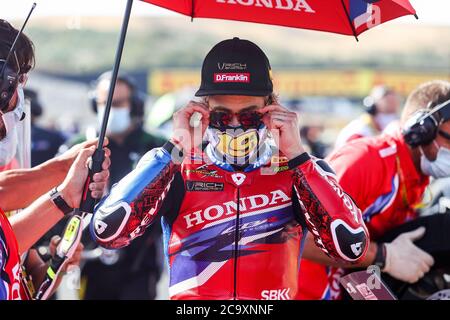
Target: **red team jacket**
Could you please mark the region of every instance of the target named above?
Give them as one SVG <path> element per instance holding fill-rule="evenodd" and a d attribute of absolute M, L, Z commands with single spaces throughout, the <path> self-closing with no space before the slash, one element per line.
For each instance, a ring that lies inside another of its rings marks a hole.
<path fill-rule="evenodd" d="M 10 224 L 6 216 L 0 208 L 0 300 L 24 300 L 28 299 L 28 295 L 22 280 L 22 272 L 17 241 Z"/>
<path fill-rule="evenodd" d="M 338 181 L 342 187 L 353 199 L 363 213 L 363 218 L 369 231 L 371 239 L 375 240 L 386 232 L 416 217 L 415 205 L 421 202 L 425 189 L 430 179 L 417 172 L 399 128 L 390 134 L 386 134 L 376 137 L 359 139 L 352 141 L 329 156 L 327 160 L 336 172 Z M 339 278 L 344 270 L 322 266 L 306 259 L 302 259 L 299 288 L 299 299 L 338 299 L 341 293 L 339 287 Z M 311 278 L 312 273 L 315 277 Z"/>
<path fill-rule="evenodd" d="M 338 184 L 326 163 L 313 160 L 306 153 L 289 162 L 283 157 L 269 155 L 258 164 L 249 167 L 243 172 L 235 172 L 232 167 L 213 158 L 206 147 L 206 152 L 199 157 L 186 157 L 181 165 L 174 164 L 170 156 L 173 146 L 169 143 L 162 148 L 154 149 L 143 158 L 137 168 L 114 186 L 110 194 L 97 207 L 91 223 L 91 232 L 98 243 L 108 248 L 117 248 L 125 246 L 134 238 L 142 234 L 147 226 L 161 216 L 166 257 L 170 277 L 169 292 L 171 299 L 294 299 L 297 294 L 298 275 L 302 238 L 308 228 L 312 232 L 319 247 L 331 256 L 349 261 L 356 261 L 364 255 L 368 240 L 360 211 Z"/>

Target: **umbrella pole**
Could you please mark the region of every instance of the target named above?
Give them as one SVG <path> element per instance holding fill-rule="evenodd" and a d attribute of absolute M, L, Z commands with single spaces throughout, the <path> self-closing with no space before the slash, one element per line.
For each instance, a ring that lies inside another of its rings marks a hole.
<path fill-rule="evenodd" d="M 99 138 L 98 148 L 102 149 L 107 127 L 113 96 L 120 66 L 122 55 L 124 45 L 128 27 L 128 23 L 130 18 L 133 2 L 133 0 L 127 0 L 127 4 L 125 13 L 122 24 L 121 32 L 118 45 L 116 52 L 115 61 L 111 77 L 111 80 L 108 97 L 102 122 L 102 125 Z"/>
<path fill-rule="evenodd" d="M 133 3 L 133 0 L 127 0 L 127 3 L 122 23 L 121 31 L 115 58 L 115 61 L 112 73 L 108 97 L 102 122 L 98 143 L 97 147 L 92 157 L 92 161 L 89 170 L 89 174 L 85 184 L 80 205 L 80 211 L 86 213 L 92 213 L 96 202 L 96 200 L 92 198 L 89 189 L 89 185 L 92 180 L 94 174 L 102 171 L 102 165 L 104 158 L 104 152 L 103 148 L 106 131 L 116 83 L 126 36 Z"/>
<path fill-rule="evenodd" d="M 350 15 L 346 6 L 344 2 L 344 0 L 341 0 L 341 3 L 345 12 L 346 16 L 352 30 L 354 36 L 357 42 L 359 42 L 358 36 L 357 35 L 356 30 L 350 17 Z"/>

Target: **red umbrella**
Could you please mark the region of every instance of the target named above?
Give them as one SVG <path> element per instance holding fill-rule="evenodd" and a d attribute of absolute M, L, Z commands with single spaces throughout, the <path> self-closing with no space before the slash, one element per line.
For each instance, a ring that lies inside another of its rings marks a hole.
<path fill-rule="evenodd" d="M 352 35 L 356 37 L 363 32 L 377 25 L 405 15 L 417 15 L 409 0 L 170 0 L 141 0 L 194 18 L 209 18 L 244 21 L 323 31 L 347 35 Z"/>

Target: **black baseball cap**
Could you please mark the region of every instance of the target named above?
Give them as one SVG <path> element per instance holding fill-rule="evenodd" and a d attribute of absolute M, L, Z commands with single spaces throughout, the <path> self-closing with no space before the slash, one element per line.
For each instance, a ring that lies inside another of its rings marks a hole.
<path fill-rule="evenodd" d="M 195 96 L 223 95 L 269 96 L 273 91 L 273 86 L 271 69 L 269 61 L 264 52 L 253 42 L 235 37 L 235 38 L 222 41 L 214 46 L 204 59 L 201 75 L 201 85 Z"/>

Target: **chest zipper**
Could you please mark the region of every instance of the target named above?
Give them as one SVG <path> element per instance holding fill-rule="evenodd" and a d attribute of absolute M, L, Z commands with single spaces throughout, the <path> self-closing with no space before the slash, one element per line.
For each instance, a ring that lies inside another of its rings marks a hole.
<path fill-rule="evenodd" d="M 236 300 L 237 298 L 237 268 L 239 244 L 238 245 L 240 238 L 240 227 L 239 229 L 240 223 L 240 190 L 241 189 L 237 188 L 237 207 L 235 227 L 235 233 L 234 260 L 234 282 L 233 299 Z"/>

